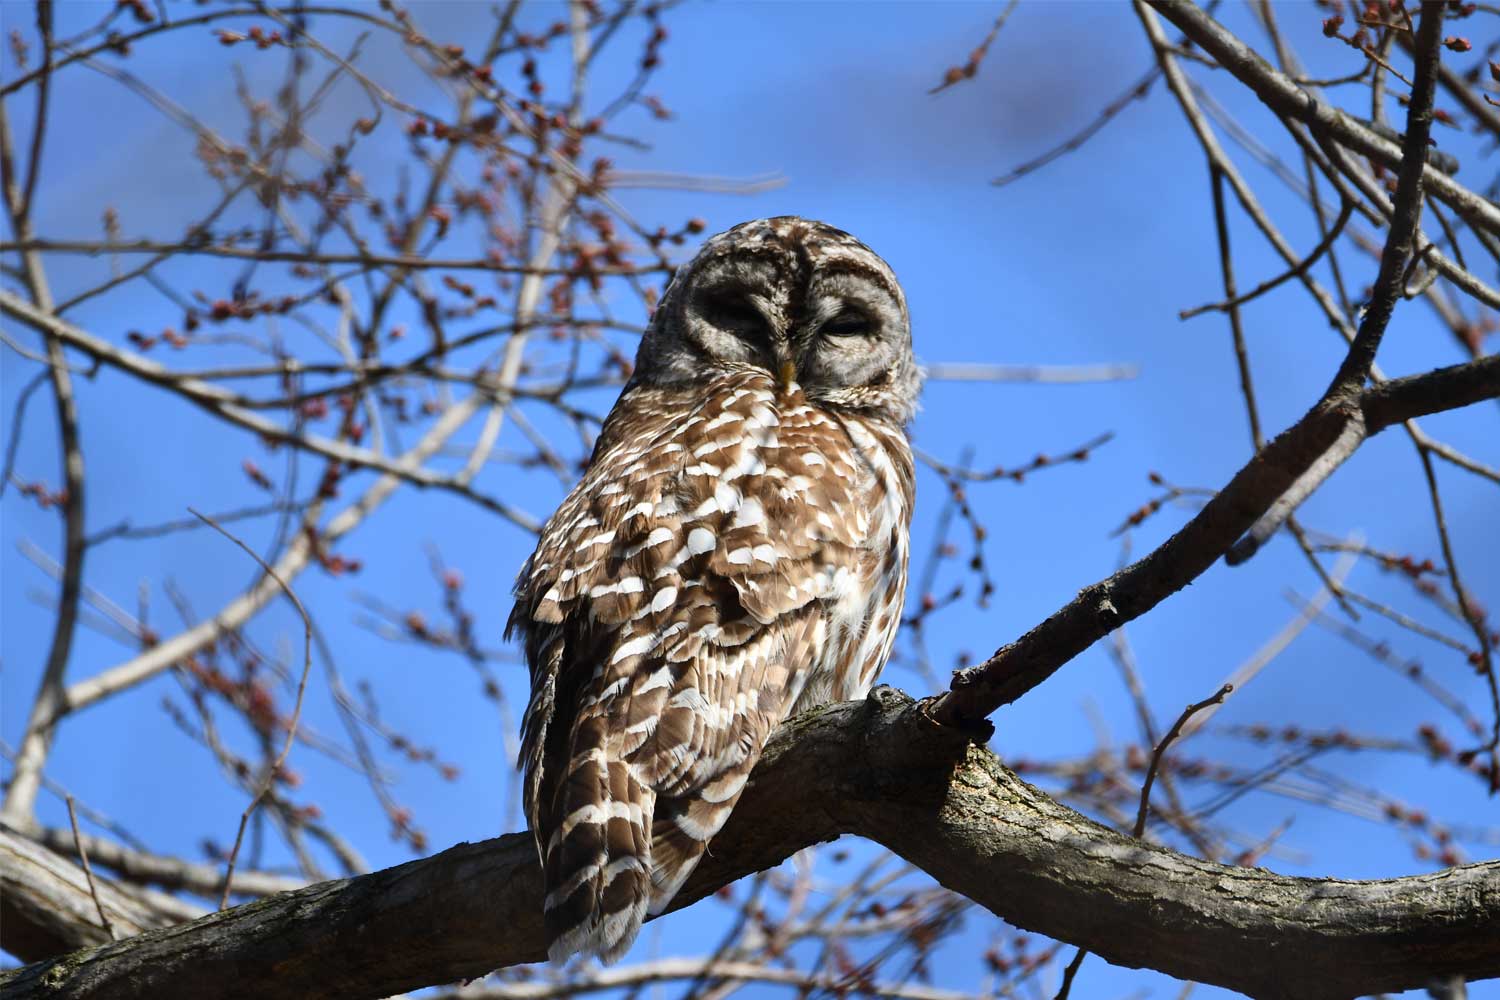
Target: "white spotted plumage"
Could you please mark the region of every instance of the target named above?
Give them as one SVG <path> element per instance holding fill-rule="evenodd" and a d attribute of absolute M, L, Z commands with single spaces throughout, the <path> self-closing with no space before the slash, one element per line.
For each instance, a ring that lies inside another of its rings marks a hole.
<path fill-rule="evenodd" d="M 866 694 L 890 654 L 905 587 L 913 482 L 906 431 L 919 385 L 902 294 L 888 266 L 854 238 L 822 224 L 787 217 L 744 224 L 712 239 L 673 281 L 642 343 L 635 374 L 610 413 L 584 477 L 554 513 L 518 580 L 511 626 L 523 636 L 533 684 L 522 733 L 527 809 L 544 868 L 546 922 L 553 959 L 582 949 L 612 961 L 629 947 L 646 915 L 666 908 L 732 810 L 773 728 L 796 711 Z"/>

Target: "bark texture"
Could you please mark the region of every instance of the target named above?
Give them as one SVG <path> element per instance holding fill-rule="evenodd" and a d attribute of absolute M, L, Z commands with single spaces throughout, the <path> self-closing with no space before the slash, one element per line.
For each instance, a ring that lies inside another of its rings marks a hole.
<path fill-rule="evenodd" d="M 1239 990 L 1256 997 L 1316 1000 L 1406 989 L 1448 974 L 1474 979 L 1500 975 L 1500 861 L 1418 876 L 1365 882 L 1297 878 L 1196 860 L 1101 827 L 1016 778 L 994 755 L 927 717 L 923 706 L 886 687 L 863 702 L 840 705 L 795 719 L 777 733 L 738 809 L 678 901 L 685 906 L 748 873 L 770 867 L 804 846 L 849 832 L 881 843 L 1011 923 L 1088 948 L 1110 961 Z M 377 997 L 543 959 L 539 869 L 529 835 L 513 834 L 361 877 L 322 883 L 125 940 L 32 965 L 0 978 L 0 997 L 310 998 Z"/>
<path fill-rule="evenodd" d="M 107 942 L 111 939 L 98 914 L 101 905 L 118 935 L 128 936 L 195 917 L 202 912 L 186 903 L 143 890 L 124 891 L 96 876 L 99 900 L 96 905 L 82 868 L 74 860 L 0 826 L 0 946 L 23 960 L 34 960 Z"/>

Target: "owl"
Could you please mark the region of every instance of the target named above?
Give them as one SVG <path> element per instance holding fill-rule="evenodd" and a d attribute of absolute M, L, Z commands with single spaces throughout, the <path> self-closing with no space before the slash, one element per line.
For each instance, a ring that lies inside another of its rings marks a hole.
<path fill-rule="evenodd" d="M 900 620 L 908 562 L 914 467 L 906 434 L 920 386 L 904 296 L 890 267 L 858 239 L 827 225 L 795 216 L 746 222 L 712 238 L 672 279 L 639 347 L 635 369 L 603 426 L 584 476 L 544 526 L 537 547 L 519 574 L 509 628 L 523 639 L 532 684 L 522 732 L 525 806 L 545 873 L 544 919 L 552 960 L 581 951 L 612 962 L 630 947 L 646 916 L 665 909 L 727 819 L 775 726 L 800 710 L 866 695 L 890 653 Z"/>

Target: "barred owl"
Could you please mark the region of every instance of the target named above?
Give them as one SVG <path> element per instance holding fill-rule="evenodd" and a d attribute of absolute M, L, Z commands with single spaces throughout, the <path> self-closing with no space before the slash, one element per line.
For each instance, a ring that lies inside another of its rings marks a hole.
<path fill-rule="evenodd" d="M 544 870 L 546 931 L 554 961 L 581 950 L 612 962 L 628 949 L 646 917 L 666 908 L 727 818 L 774 727 L 802 709 L 865 696 L 889 655 L 900 618 L 907 570 L 914 469 L 905 431 L 920 389 L 904 296 L 890 267 L 856 238 L 826 225 L 793 216 L 744 223 L 712 238 L 673 278 L 641 343 L 633 375 L 605 421 L 585 475 L 545 525 L 536 549 L 519 574 L 510 628 L 523 637 L 533 687 L 522 727 L 525 804 Z"/>

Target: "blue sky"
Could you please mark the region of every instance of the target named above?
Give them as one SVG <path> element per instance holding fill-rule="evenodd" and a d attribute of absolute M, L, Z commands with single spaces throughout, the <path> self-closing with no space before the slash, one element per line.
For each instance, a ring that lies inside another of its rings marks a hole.
<path fill-rule="evenodd" d="M 1219 486 L 1248 458 L 1249 440 L 1226 322 L 1213 315 L 1181 323 L 1178 310 L 1221 298 L 1206 167 L 1171 97 L 1160 85 L 1080 151 L 1005 189 L 987 182 L 1076 130 L 1151 65 L 1149 49 L 1127 6 L 1036 1 L 1018 7 L 976 79 L 934 97 L 926 91 L 984 36 L 995 4 L 694 3 L 669 11 L 664 67 L 650 87 L 676 115 L 667 123 L 627 114 L 619 127 L 650 141 L 650 150 L 610 149 L 619 167 L 729 176 L 780 175 L 782 186 L 757 195 L 625 190 L 618 197 L 637 218 L 670 225 L 700 215 L 714 232 L 747 218 L 795 212 L 853 231 L 891 263 L 907 289 L 917 353 L 926 362 L 1139 365 L 1137 379 L 1097 385 L 930 384 L 912 434 L 917 445 L 950 461 L 972 447 L 977 466 L 1017 466 L 1039 452 L 1063 453 L 1106 430 L 1116 437 L 1087 462 L 972 489 L 999 589 L 988 608 L 956 604 L 929 638 L 938 668 L 992 651 L 1116 568 L 1121 552 L 1112 529 L 1153 494 L 1148 470 L 1184 485 Z M 356 578 L 306 572 L 295 587 L 326 629 L 346 678 L 368 680 L 388 721 L 463 768 L 457 783 L 402 767 L 398 795 L 413 808 L 436 848 L 506 832 L 516 824 L 504 725 L 461 658 L 391 645 L 361 626 L 360 593 L 437 618 L 440 594 L 428 571 L 426 544 L 462 573 L 484 646 L 499 646 L 511 578 L 532 544 L 527 535 L 451 495 L 407 492 L 372 517 L 341 550 L 365 562 Z M 96 238 L 104 205 L 117 207 L 126 236 L 169 238 L 210 206 L 213 190 L 190 155 L 193 138 L 138 97 L 80 67 L 56 83 L 54 113 L 36 219 L 42 236 Z M 127 518 L 144 524 L 244 502 L 243 458 L 284 468 L 247 435 L 107 370 L 79 385 L 91 531 Z M 244 800 L 159 709 L 176 685 L 164 677 L 65 724 L 46 773 L 162 851 L 197 856 L 202 838 L 230 841 Z M 1242 569 L 1217 566 L 1130 629 L 1152 705 L 1164 721 L 1206 694 L 1294 614 L 1284 590 L 1311 595 L 1317 584 L 1291 540 L 1282 537 Z M 1410 738 L 1438 709 L 1332 634 L 1314 627 L 1218 713 L 1216 724 L 1268 722 Z M 1414 450 L 1393 431 L 1367 445 L 1303 510 L 1304 523 L 1334 533 L 1358 530 L 1382 549 L 1439 555 Z M 17 551 L 23 541 L 57 554 L 58 518 L 7 489 L 0 526 L 1 732 L 12 745 L 20 734 L 50 634 L 50 580 Z M 1103 649 L 1092 649 L 995 720 L 997 752 L 1040 759 L 1135 736 L 1128 700 Z M 244 588 L 255 569 L 224 539 L 202 530 L 151 542 L 111 542 L 89 553 L 88 583 L 128 608 L 148 580 L 156 621 L 174 621 L 161 582 L 171 578 L 205 615 Z M 1244 310 L 1265 428 L 1279 431 L 1316 399 L 1341 355 L 1341 341 L 1290 284 Z M 1425 870 L 1390 827 L 1251 795 L 1232 814 L 1253 837 L 1297 816 L 1269 866 L 1288 873 L 1372 877 Z M 242 125 L 227 58 L 264 92 L 280 78 L 285 52 L 221 48 L 206 27 L 140 47 L 127 66 L 230 135 Z M 1496 828 L 1500 812 L 1469 780 L 1412 758 L 1364 754 L 1328 765 L 1457 823 Z M 377 868 L 408 858 L 356 776 L 298 749 L 310 795 Z M 1470 587 L 1483 599 L 1500 591 L 1494 486 L 1440 467 L 1448 518 Z M 114 341 L 177 322 L 181 311 L 141 285 L 80 307 L 72 321 Z M 1420 303 L 1400 308 L 1379 360 L 1393 376 L 1463 360 Z M 31 404 L 16 466 L 22 478 L 58 482 L 50 403 L 41 392 Z M 490 30 L 487 4 L 424 2 L 412 10 L 435 38 L 474 46 Z M 1424 421 L 1429 430 L 1491 465 L 1500 463 L 1495 407 Z M 1284 7 L 1283 24 L 1317 74 L 1349 72 L 1354 53 L 1319 36 L 1313 7 Z M 395 48 L 374 37 L 361 64 L 389 88 L 440 109 L 442 98 Z M 1235 153 L 1294 247 L 1318 242 L 1310 214 L 1273 177 Z M 563 495 L 557 479 L 493 468 L 478 485 L 543 517 Z M 1484 688 L 1441 648 L 1367 622 L 1481 710 Z M 700 907 L 649 928 L 639 948 L 682 955 L 719 933 Z M 1076 995 L 1176 995 L 1174 983 L 1089 962 Z M 1242 289 L 1281 271 L 1279 261 L 1236 213 L 1231 228 Z M 78 633 L 69 678 L 82 678 L 127 658 L 130 650 L 87 628 Z M 1253 99 L 1214 77 L 1215 95 L 1281 153 L 1289 142 Z M 280 604 L 258 616 L 249 632 L 269 650 L 299 646 L 296 616 Z M 108 262 L 57 256 L 47 266 L 59 298 L 107 274 Z M 226 291 L 238 269 L 186 260 L 169 273 L 184 285 Z M 593 91 L 604 101 L 629 74 L 637 49 L 629 41 L 602 61 Z M 6 350 L 0 375 L 7 434 L 15 398 L 37 367 Z M 311 127 L 336 137 L 364 99 L 343 85 Z M 925 476 L 913 531 L 923 552 L 942 503 L 941 483 Z M 1183 523 L 1186 512 L 1168 508 L 1133 534 L 1138 555 Z M 1360 566 L 1350 583 L 1374 596 L 1405 600 L 1401 583 Z M 336 727 L 324 686 L 315 683 L 306 720 L 327 732 Z M 977 989 L 980 975 L 971 959 L 943 968 L 940 985 Z M 63 35 L 97 19 L 105 6 L 62 5 Z M 1244 746 L 1207 732 L 1195 752 L 1245 756 Z M 1345 255 L 1352 290 L 1373 279 L 1374 261 Z M 929 690 L 917 674 L 893 669 L 885 679 L 919 696 Z M 1263 40 L 1242 7 L 1223 15 L 1243 38 Z M 972 916 L 955 952 L 981 940 L 994 921 Z M 30 134 L 30 98 L 8 106 L 18 135 Z M 1478 149 L 1446 131 L 1438 138 L 1477 165 Z M 258 521 L 238 530 L 264 548 L 274 525 Z M 347 47 L 352 31 L 313 22 L 321 37 Z M 504 675 L 511 705 L 525 697 L 518 667 Z M 59 801 L 43 796 L 43 822 L 66 825 Z M 3 4 L 0 20 L 29 30 L 18 3 Z M 391 182 L 390 164 L 366 162 L 373 185 Z M 562 9 L 541 7 L 523 15 L 545 25 Z M 1495 856 L 1495 844 L 1465 844 L 1469 857 Z"/>

